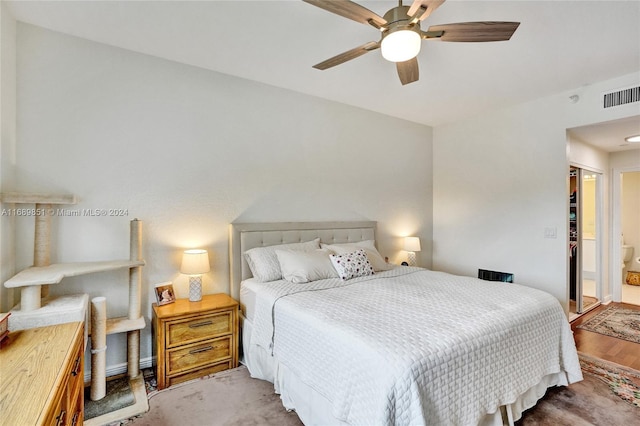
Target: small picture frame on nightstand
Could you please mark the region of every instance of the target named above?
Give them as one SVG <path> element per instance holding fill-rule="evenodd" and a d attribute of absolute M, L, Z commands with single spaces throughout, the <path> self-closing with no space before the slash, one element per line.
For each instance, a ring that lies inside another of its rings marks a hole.
<path fill-rule="evenodd" d="M 164 282 L 155 285 L 154 287 L 158 306 L 169 304 L 175 302 L 176 299 L 175 294 L 173 287 L 172 282 Z"/>

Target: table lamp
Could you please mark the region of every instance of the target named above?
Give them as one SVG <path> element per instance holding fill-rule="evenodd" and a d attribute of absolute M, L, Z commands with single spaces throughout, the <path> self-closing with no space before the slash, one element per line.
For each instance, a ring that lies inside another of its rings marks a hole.
<path fill-rule="evenodd" d="M 202 298 L 202 274 L 206 273 L 210 271 L 208 252 L 206 250 L 198 249 L 192 249 L 184 251 L 180 272 L 189 276 L 189 300 L 193 302 L 200 301 Z"/>
<path fill-rule="evenodd" d="M 408 252 L 408 266 L 416 266 L 416 256 L 415 251 L 421 251 L 420 239 L 417 237 L 405 237 L 404 242 L 404 250 Z"/>

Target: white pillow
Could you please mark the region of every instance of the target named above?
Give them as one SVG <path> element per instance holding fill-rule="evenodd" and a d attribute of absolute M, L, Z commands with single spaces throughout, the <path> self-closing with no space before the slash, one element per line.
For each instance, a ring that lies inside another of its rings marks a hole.
<path fill-rule="evenodd" d="M 343 254 L 352 252 L 358 249 L 364 249 L 371 264 L 376 272 L 389 270 L 393 268 L 393 266 L 387 263 L 377 250 L 375 247 L 373 240 L 366 240 L 364 241 L 349 243 L 328 245 L 326 244 L 321 244 L 321 248 L 329 250 L 336 254 Z"/>
<path fill-rule="evenodd" d="M 281 268 L 283 278 L 288 281 L 295 283 L 304 283 L 318 280 L 339 277 L 329 257 L 331 252 L 319 249 L 312 252 L 304 252 L 285 250 L 276 250 L 276 254 Z"/>
<path fill-rule="evenodd" d="M 319 249 L 319 238 L 308 242 L 277 245 L 262 247 L 257 247 L 246 251 L 244 254 L 254 278 L 261 282 L 267 282 L 282 279 L 282 274 L 275 250 L 291 250 L 307 252 Z"/>
<path fill-rule="evenodd" d="M 339 276 L 342 280 L 346 280 L 357 277 L 372 275 L 374 274 L 374 269 L 370 262 L 364 249 L 359 249 L 353 252 L 342 254 L 331 254 L 330 257 L 332 263 Z"/>

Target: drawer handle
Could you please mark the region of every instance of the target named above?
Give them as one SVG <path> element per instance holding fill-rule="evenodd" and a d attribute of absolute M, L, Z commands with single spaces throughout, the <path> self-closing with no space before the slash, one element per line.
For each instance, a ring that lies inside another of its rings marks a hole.
<path fill-rule="evenodd" d="M 59 415 L 56 419 L 56 426 L 60 426 L 65 424 L 66 416 L 66 410 L 62 410 Z"/>
<path fill-rule="evenodd" d="M 194 349 L 188 352 L 191 354 L 195 354 L 208 351 L 213 349 L 213 346 L 206 346 L 206 347 L 195 349 Z"/>
<path fill-rule="evenodd" d="M 189 328 L 196 328 L 205 326 L 213 324 L 213 321 L 209 320 L 210 321 L 205 321 L 198 323 L 191 324 L 190 323 Z"/>
<path fill-rule="evenodd" d="M 72 376 L 77 376 L 81 360 L 79 356 L 75 361 L 74 366 L 71 373 Z"/>

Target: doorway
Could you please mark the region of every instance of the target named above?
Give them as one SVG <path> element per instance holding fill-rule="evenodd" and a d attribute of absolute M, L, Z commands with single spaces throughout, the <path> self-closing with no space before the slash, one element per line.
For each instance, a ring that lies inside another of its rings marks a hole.
<path fill-rule="evenodd" d="M 601 301 L 601 250 L 602 244 L 601 240 L 602 228 L 601 222 L 602 212 L 602 174 L 588 169 L 572 166 L 569 171 L 569 250 L 570 304 L 569 309 L 570 319 L 574 319 L 600 305 Z"/>
<path fill-rule="evenodd" d="M 621 212 L 621 240 L 622 248 L 621 253 L 622 281 L 621 302 L 637 305 L 640 305 L 640 285 L 634 284 L 638 281 L 630 274 L 640 274 L 640 215 L 637 213 L 640 212 L 640 171 L 627 171 L 621 173 L 620 214 Z"/>

